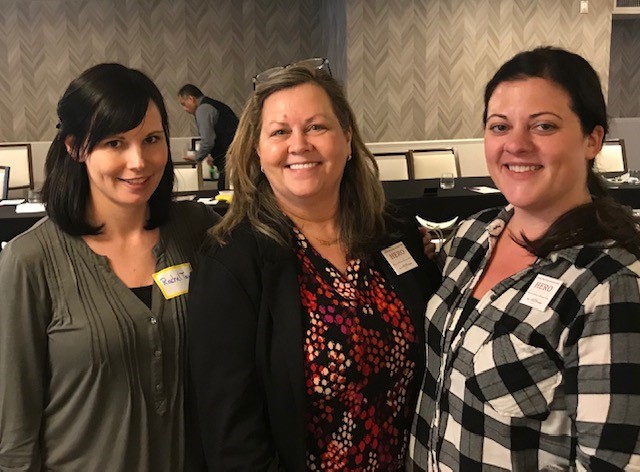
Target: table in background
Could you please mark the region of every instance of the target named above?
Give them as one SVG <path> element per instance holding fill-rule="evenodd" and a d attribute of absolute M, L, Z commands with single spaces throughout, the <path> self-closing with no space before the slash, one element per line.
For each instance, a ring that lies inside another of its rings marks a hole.
<path fill-rule="evenodd" d="M 468 177 L 466 178 L 456 178 L 454 189 L 439 189 L 439 179 L 383 182 L 386 198 L 399 209 L 401 213 L 410 218 L 417 215 L 431 221 L 441 222 L 449 220 L 457 216 L 463 219 L 487 208 L 503 206 L 507 203 L 502 193 L 479 193 L 468 189 L 472 187 L 483 186 L 495 187 L 490 177 Z M 0 241 L 7 241 L 29 228 L 42 217 L 45 213 L 17 214 L 14 206 L 0 206 Z M 609 187 L 611 194 L 620 202 L 633 208 L 640 209 L 640 185 L 623 184 Z M 212 208 L 223 216 L 228 208 L 228 204 L 221 202 Z M 212 197 L 218 193 L 214 190 L 196 192 L 196 197 Z"/>
<path fill-rule="evenodd" d="M 503 206 L 507 204 L 505 197 L 500 193 L 479 193 L 468 189 L 472 187 L 484 186 L 496 188 L 490 177 L 468 177 L 464 178 L 456 178 L 454 189 L 439 189 L 439 179 L 430 179 L 407 181 L 397 181 L 383 182 L 386 198 L 399 208 L 401 213 L 410 217 L 417 215 L 428 220 L 438 222 L 447 221 L 457 216 L 462 219 L 466 218 L 484 209 Z M 609 186 L 609 191 L 614 198 L 623 204 L 640 210 L 640 185 L 621 184 Z"/>
<path fill-rule="evenodd" d="M 428 220 L 438 222 L 447 221 L 457 216 L 462 219 L 466 218 L 482 210 L 493 207 L 506 205 L 506 201 L 502 193 L 479 193 L 467 189 L 471 187 L 484 186 L 495 187 L 490 177 L 469 177 L 467 178 L 456 178 L 454 189 L 440 189 L 439 184 L 439 179 L 428 179 L 404 181 L 393 181 L 383 182 L 383 186 L 387 200 L 399 208 L 402 215 L 411 217 L 417 215 Z"/>

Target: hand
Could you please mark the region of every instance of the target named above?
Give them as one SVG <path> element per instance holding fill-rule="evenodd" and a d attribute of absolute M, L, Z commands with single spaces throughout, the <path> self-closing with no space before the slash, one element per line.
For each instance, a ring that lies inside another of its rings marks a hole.
<path fill-rule="evenodd" d="M 191 162 L 195 162 L 195 157 L 193 156 L 187 155 L 183 155 L 183 160 L 185 160 Z"/>
<path fill-rule="evenodd" d="M 431 242 L 432 238 L 431 234 L 428 232 L 427 228 L 421 226 L 419 229 L 422 235 L 423 251 L 427 258 L 431 260 L 435 258 L 437 254 L 436 244 Z"/>
<path fill-rule="evenodd" d="M 214 165 L 214 159 L 209 154 L 206 158 L 206 163 L 211 167 L 215 166 Z"/>

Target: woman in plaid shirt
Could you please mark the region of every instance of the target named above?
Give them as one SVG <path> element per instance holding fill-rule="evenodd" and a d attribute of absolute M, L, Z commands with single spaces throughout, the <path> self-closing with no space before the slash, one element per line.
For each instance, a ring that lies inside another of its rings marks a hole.
<path fill-rule="evenodd" d="M 491 177 L 510 203 L 506 208 L 487 210 L 462 223 L 439 256 L 445 281 L 427 307 L 427 366 L 410 445 L 409 470 L 640 470 L 640 238 L 632 211 L 614 202 L 592 167 L 607 131 L 606 107 L 597 73 L 584 58 L 558 48 L 539 48 L 516 55 L 499 69 L 485 89 L 485 153 Z"/>

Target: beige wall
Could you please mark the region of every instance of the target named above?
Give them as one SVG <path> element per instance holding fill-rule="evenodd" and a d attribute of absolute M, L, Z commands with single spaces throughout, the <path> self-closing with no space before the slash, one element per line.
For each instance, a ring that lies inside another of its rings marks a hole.
<path fill-rule="evenodd" d="M 578 0 L 346 0 L 348 32 L 348 92 L 367 141 L 388 141 L 479 137 L 481 133 L 482 93 L 484 85 L 499 65 L 518 51 L 540 45 L 558 45 L 580 53 L 590 60 L 599 73 L 605 88 L 608 83 L 609 54 L 611 30 L 611 0 L 589 0 L 589 14 L 579 14 Z"/>
<path fill-rule="evenodd" d="M 173 136 L 188 136 L 195 133 L 192 118 L 180 110 L 174 96 L 178 87 L 188 81 L 200 86 L 205 93 L 227 102 L 239 113 L 251 89 L 251 77 L 260 70 L 297 59 L 315 56 L 329 56 L 335 75 L 344 81 L 367 142 L 480 137 L 481 98 L 483 85 L 498 65 L 518 51 L 541 44 L 557 44 L 584 54 L 593 63 L 607 86 L 611 24 L 611 0 L 590 0 L 590 14 L 578 15 L 578 0 L 36 0 L 0 0 L 0 141 L 28 141 L 51 140 L 55 132 L 55 105 L 70 80 L 88 66 L 105 61 L 117 61 L 145 71 L 157 82 L 167 101 Z"/>
<path fill-rule="evenodd" d="M 258 72 L 276 64 L 284 64 L 292 60 L 326 54 L 321 30 L 320 5 L 314 0 L 0 0 L 0 141 L 28 141 L 51 140 L 55 134 L 55 106 L 70 80 L 87 67 L 105 61 L 115 61 L 143 70 L 153 78 L 165 96 L 173 136 L 188 136 L 194 134 L 193 118 L 180 110 L 174 95 L 184 82 L 193 82 L 207 94 L 226 102 L 239 114 L 252 87 L 251 78 Z"/>

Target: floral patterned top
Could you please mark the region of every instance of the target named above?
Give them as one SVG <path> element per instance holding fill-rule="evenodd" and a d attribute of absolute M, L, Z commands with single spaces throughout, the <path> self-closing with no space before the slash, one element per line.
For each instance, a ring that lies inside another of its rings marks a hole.
<path fill-rule="evenodd" d="M 344 276 L 318 253 L 298 230 L 294 229 L 298 243 L 296 253 L 300 266 L 298 277 L 302 304 L 310 317 L 305 339 L 305 369 L 306 391 L 309 399 L 307 418 L 307 465 L 310 470 L 353 470 L 364 471 L 381 470 L 390 471 L 403 469 L 407 437 L 413 413 L 410 404 L 417 388 L 415 378 L 419 352 L 415 328 L 406 309 L 392 287 L 376 268 L 358 259 L 350 260 Z"/>

